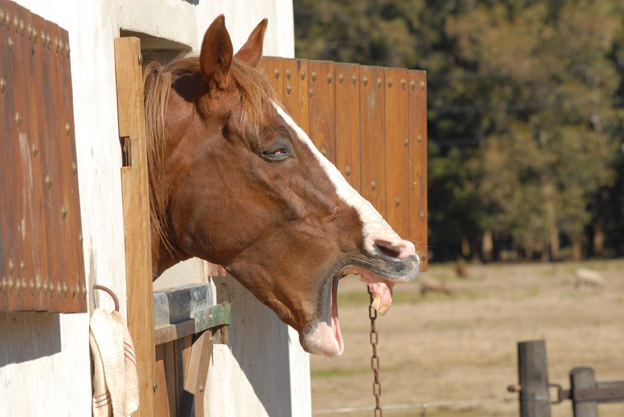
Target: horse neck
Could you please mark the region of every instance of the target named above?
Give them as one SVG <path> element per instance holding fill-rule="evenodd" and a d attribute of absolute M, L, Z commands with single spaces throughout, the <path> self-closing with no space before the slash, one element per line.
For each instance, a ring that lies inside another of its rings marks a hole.
<path fill-rule="evenodd" d="M 189 258 L 189 256 L 185 256 L 178 250 L 172 248 L 170 243 L 165 243 L 157 228 L 152 225 L 150 228 L 151 230 L 151 247 L 152 269 L 153 281 L 167 269 L 179 262 Z"/>

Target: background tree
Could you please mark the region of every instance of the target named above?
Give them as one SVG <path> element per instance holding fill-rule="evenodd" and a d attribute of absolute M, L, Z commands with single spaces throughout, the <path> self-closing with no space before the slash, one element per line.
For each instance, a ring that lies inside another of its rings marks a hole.
<path fill-rule="evenodd" d="M 605 248 L 622 252 L 623 210 L 622 133 L 624 85 L 624 4 L 619 0 L 560 0 L 556 1 L 514 0 L 494 1 L 472 0 L 412 1 L 403 0 L 294 0 L 297 56 L 391 66 L 422 68 L 428 70 L 429 134 L 430 241 L 436 258 L 454 258 L 463 251 L 461 241 L 471 241 L 472 255 L 478 254 L 480 242 L 488 253 L 492 236 L 495 257 L 504 249 L 527 258 L 560 258 L 560 246 L 569 247 L 576 259 L 586 253 L 598 254 Z"/>

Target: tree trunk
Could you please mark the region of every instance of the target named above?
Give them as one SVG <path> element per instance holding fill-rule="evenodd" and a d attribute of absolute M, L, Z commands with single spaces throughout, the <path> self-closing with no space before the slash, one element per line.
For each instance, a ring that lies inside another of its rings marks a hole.
<path fill-rule="evenodd" d="M 548 262 L 550 259 L 549 246 L 545 240 L 540 239 L 539 249 L 540 257 L 540 261 L 543 262 Z"/>
<path fill-rule="evenodd" d="M 488 262 L 492 260 L 493 256 L 493 240 L 492 231 L 486 230 L 483 234 L 481 247 L 482 253 L 483 261 Z"/>
<path fill-rule="evenodd" d="M 551 260 L 555 261 L 559 259 L 559 251 L 560 247 L 559 236 L 559 231 L 557 225 L 552 223 L 550 231 L 550 252 Z"/>
<path fill-rule="evenodd" d="M 582 238 L 579 236 L 573 236 L 571 240 L 572 240 L 572 256 L 574 260 L 581 260 L 583 255 L 582 250 Z"/>
<path fill-rule="evenodd" d="M 593 256 L 601 256 L 604 246 L 605 235 L 600 226 L 596 225 L 595 224 L 594 229 L 592 242 L 593 252 Z"/>
<path fill-rule="evenodd" d="M 470 245 L 469 241 L 467 237 L 463 236 L 461 239 L 461 251 L 464 258 L 468 258 L 470 254 Z"/>
<path fill-rule="evenodd" d="M 560 247 L 559 238 L 559 231 L 557 226 L 557 222 L 555 208 L 555 188 L 553 182 L 548 178 L 542 178 L 542 190 L 544 195 L 545 215 L 545 225 L 550 231 L 549 240 L 550 254 L 551 260 L 555 261 L 559 259 L 559 251 Z"/>

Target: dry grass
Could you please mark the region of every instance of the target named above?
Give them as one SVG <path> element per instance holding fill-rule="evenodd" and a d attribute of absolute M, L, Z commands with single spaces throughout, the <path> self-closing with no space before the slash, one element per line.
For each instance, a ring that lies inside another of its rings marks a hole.
<path fill-rule="evenodd" d="M 516 341 L 546 338 L 550 381 L 569 387 L 568 371 L 575 366 L 592 366 L 599 380 L 624 380 L 624 260 L 576 263 L 469 266 L 470 278 L 461 280 L 454 277 L 453 265 L 433 265 L 426 275 L 445 280 L 453 292 L 451 296 L 431 294 L 421 298 L 418 283 L 395 287 L 394 304 L 389 313 L 378 320 L 383 391 L 382 405 L 508 397 L 509 401 L 429 407 L 425 416 L 494 417 L 518 417 L 517 396 L 505 392 L 506 385 L 516 382 Z M 372 405 L 370 362 L 369 323 L 367 316 L 367 296 L 364 284 L 355 279 L 342 281 L 339 292 L 340 319 L 345 345 L 345 354 L 338 360 L 312 356 L 312 390 L 313 410 Z M 573 273 L 579 266 L 600 271 L 607 283 L 606 289 L 575 288 Z M 600 417 L 624 417 L 624 403 L 600 405 Z M 384 415 L 394 417 L 421 416 L 422 410 L 386 410 Z M 572 416 L 570 402 L 552 407 L 553 417 Z M 370 412 L 340 414 L 349 417 L 370 416 Z"/>

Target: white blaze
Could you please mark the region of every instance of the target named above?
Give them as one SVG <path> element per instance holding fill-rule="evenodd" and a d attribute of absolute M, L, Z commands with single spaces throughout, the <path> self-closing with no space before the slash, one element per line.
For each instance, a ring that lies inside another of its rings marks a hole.
<path fill-rule="evenodd" d="M 387 241 L 387 243 L 403 252 L 415 253 L 415 249 L 413 244 L 400 238 L 371 203 L 362 197 L 346 180 L 337 168 L 326 158 L 320 152 L 309 137 L 280 106 L 274 103 L 278 113 L 297 134 L 298 139 L 305 144 L 316 158 L 334 185 L 338 196 L 347 204 L 356 210 L 363 224 L 364 247 L 369 253 L 374 254 L 374 247 L 375 239 L 381 239 Z"/>

